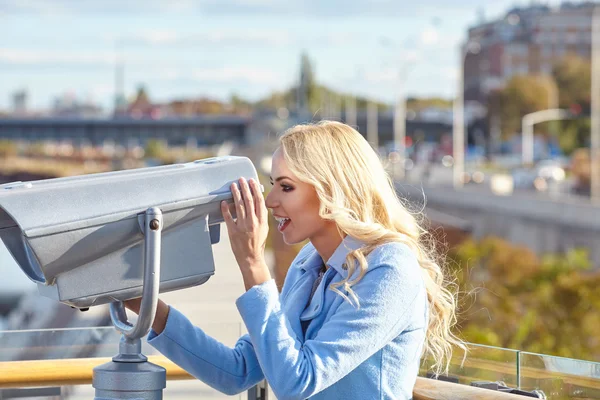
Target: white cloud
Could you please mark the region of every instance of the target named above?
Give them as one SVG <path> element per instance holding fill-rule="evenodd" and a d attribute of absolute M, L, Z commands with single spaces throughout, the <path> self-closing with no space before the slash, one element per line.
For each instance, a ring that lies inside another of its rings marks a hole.
<path fill-rule="evenodd" d="M 378 0 L 375 5 L 369 0 L 292 0 L 288 1 L 272 0 L 129 0 L 78 1 L 66 0 L 3 0 L 0 4 L 0 11 L 7 11 L 12 14 L 16 13 L 27 14 L 44 14 L 77 15 L 118 14 L 129 13 L 135 15 L 154 13 L 162 13 L 212 15 L 259 15 L 263 16 L 300 15 L 315 17 L 338 17 L 374 15 L 393 18 L 414 14 L 415 6 L 394 0 Z"/>
<path fill-rule="evenodd" d="M 456 81 L 458 77 L 458 69 L 455 67 L 442 67 L 444 68 L 440 68 L 440 75 L 447 79 L 454 81 Z"/>
<path fill-rule="evenodd" d="M 23 65 L 37 65 L 66 64 L 93 65 L 95 64 L 110 65 L 114 64 L 115 57 L 113 53 L 92 51 L 70 52 L 51 50 L 28 50 L 5 48 L 0 48 L 0 62 L 8 64 Z"/>
<path fill-rule="evenodd" d="M 432 45 L 438 42 L 439 38 L 439 34 L 437 30 L 432 27 L 428 27 L 422 31 L 420 37 L 421 44 L 426 45 Z"/>
<path fill-rule="evenodd" d="M 266 69 L 251 67 L 225 67 L 223 68 L 219 68 L 197 69 L 192 72 L 192 77 L 197 80 L 202 81 L 225 82 L 229 82 L 239 80 L 254 84 L 259 84 L 272 85 L 279 84 L 283 79 L 281 75 L 274 71 Z"/>
<path fill-rule="evenodd" d="M 382 69 L 365 71 L 363 76 L 366 81 L 373 84 L 378 84 L 391 83 L 398 82 L 399 72 L 398 68 L 393 68 L 389 67 Z"/>
<path fill-rule="evenodd" d="M 181 35 L 176 32 L 170 31 L 166 31 L 152 30 L 136 34 L 131 37 L 134 41 L 138 40 L 146 43 L 155 45 L 168 44 L 172 44 L 176 42 L 181 39 Z M 129 40 L 127 39 L 123 39 L 120 41 L 126 42 Z"/>
<path fill-rule="evenodd" d="M 166 31 L 148 30 L 133 34 L 129 36 L 117 39 L 124 43 L 141 44 L 145 45 L 196 46 L 215 45 L 222 46 L 226 45 L 239 46 L 249 45 L 264 46 L 282 46 L 290 44 L 292 40 L 288 32 L 284 31 L 254 30 L 246 30 L 242 31 L 232 30 L 219 30 L 202 33 L 192 34 L 183 34 L 173 31 Z"/>
<path fill-rule="evenodd" d="M 419 3 L 404 2 L 396 0 L 296 0 L 283 1 L 279 0 L 126 0 L 105 0 L 101 1 L 81 0 L 1 0 L 0 5 L 0 13 L 17 14 L 70 15 L 87 15 L 126 14 L 136 15 L 147 14 L 195 14 L 209 16 L 251 15 L 270 16 L 305 16 L 317 18 L 339 18 L 361 16 L 372 16 L 395 19 L 431 15 L 438 15 L 451 18 L 458 13 L 468 13 L 480 7 L 485 8 L 489 16 L 495 15 L 515 4 L 515 0 L 463 0 L 459 2 L 450 2 L 446 0 L 425 0 Z M 527 0 L 518 0 L 522 5 Z"/>
<path fill-rule="evenodd" d="M 90 88 L 90 92 L 89 94 L 94 97 L 102 97 L 111 96 L 113 95 L 115 91 L 115 87 L 114 85 L 106 84 L 98 84 L 96 85 L 95 85 Z"/>
<path fill-rule="evenodd" d="M 56 0 L 52 1 L 42 0 L 3 0 L 0 4 L 0 10 L 8 14 L 30 14 L 53 15 L 109 14 L 124 13 L 140 14 L 169 12 L 180 13 L 188 12 L 198 10 L 198 1 L 192 0 L 171 0 L 167 1 L 159 0 L 148 0 L 144 1 L 138 0 L 127 1 L 117 0 L 90 1 L 88 0 L 77 1 L 67 0 Z"/>
<path fill-rule="evenodd" d="M 295 46 L 332 46 L 339 47 L 353 45 L 365 41 L 365 35 L 357 32 L 336 32 L 323 35 L 309 32 L 303 32 L 299 34 L 293 34 L 286 30 L 258 30 L 246 29 L 244 30 L 220 30 L 191 34 L 184 34 L 173 31 L 163 31 L 151 30 L 138 32 L 120 39 L 112 35 L 105 36 L 110 42 L 120 41 L 126 44 L 137 44 L 153 46 L 241 46 L 274 47 Z"/>
<path fill-rule="evenodd" d="M 225 83 L 236 84 L 240 82 L 248 84 L 271 85 L 280 85 L 284 77 L 276 71 L 268 69 L 248 66 L 240 66 L 238 67 L 206 68 L 185 69 L 171 68 L 162 68 L 157 71 L 159 76 L 163 79 L 171 81 L 190 80 L 198 82 Z"/>

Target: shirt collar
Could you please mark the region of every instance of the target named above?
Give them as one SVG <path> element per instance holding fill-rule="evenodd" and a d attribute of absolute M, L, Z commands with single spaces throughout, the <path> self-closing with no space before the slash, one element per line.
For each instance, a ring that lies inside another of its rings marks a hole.
<path fill-rule="evenodd" d="M 336 249 L 331 257 L 327 261 L 326 265 L 331 268 L 335 269 L 337 273 L 341 275 L 345 278 L 347 275 L 347 268 L 345 265 L 346 256 L 352 251 L 356 250 L 364 246 L 365 243 L 357 239 L 347 235 Z M 321 268 L 323 261 L 318 253 L 315 249 L 304 261 L 300 263 L 299 267 L 305 271 Z"/>

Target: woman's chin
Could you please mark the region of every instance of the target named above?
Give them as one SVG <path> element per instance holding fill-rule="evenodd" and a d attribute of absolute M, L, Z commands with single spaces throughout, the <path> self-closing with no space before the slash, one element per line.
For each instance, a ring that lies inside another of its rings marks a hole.
<path fill-rule="evenodd" d="M 306 239 L 302 238 L 298 238 L 286 233 L 285 230 L 283 233 L 282 231 L 283 240 L 286 245 L 294 245 L 300 243 L 301 243 Z"/>

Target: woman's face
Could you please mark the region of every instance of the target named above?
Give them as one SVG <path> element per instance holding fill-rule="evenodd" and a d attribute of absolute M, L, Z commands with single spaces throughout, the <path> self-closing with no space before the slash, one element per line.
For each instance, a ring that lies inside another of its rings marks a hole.
<path fill-rule="evenodd" d="M 266 206 L 270 209 L 279 223 L 278 230 L 282 233 L 285 244 L 294 244 L 323 235 L 327 235 L 330 232 L 337 232 L 334 222 L 323 220 L 318 214 L 320 202 L 313 186 L 300 181 L 288 168 L 283 157 L 283 153 L 280 148 L 275 151 L 272 159 L 271 180 L 273 187 L 265 200 Z"/>

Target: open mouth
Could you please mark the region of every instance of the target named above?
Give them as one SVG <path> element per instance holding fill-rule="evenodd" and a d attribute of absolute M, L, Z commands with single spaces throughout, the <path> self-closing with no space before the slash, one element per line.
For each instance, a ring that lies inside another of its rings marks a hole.
<path fill-rule="evenodd" d="M 275 217 L 278 222 L 278 230 L 281 232 L 283 232 L 287 227 L 291 221 L 289 218 L 287 218 Z"/>

